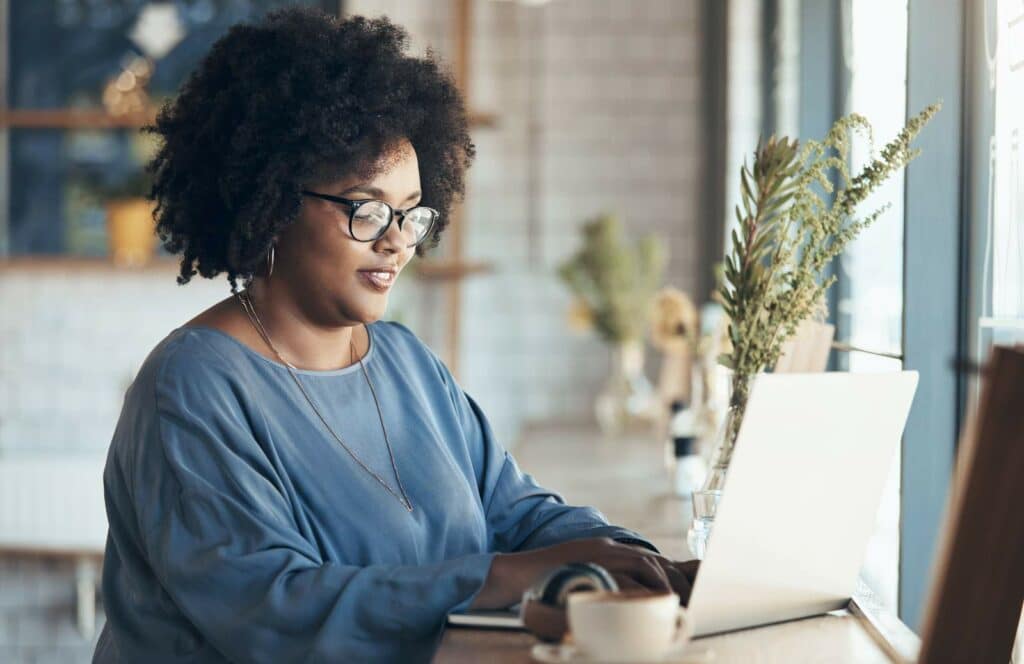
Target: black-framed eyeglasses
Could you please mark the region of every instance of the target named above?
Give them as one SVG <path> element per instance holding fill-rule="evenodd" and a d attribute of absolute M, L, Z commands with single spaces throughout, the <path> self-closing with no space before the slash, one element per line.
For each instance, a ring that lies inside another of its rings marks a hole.
<path fill-rule="evenodd" d="M 301 194 L 345 205 L 349 208 L 349 233 L 353 239 L 362 242 L 373 242 L 383 236 L 388 230 L 393 219 L 398 216 L 398 229 L 406 239 L 409 247 L 414 247 L 422 243 L 428 236 L 439 215 L 438 211 L 429 207 L 419 206 L 406 210 L 395 210 L 386 202 L 374 199 L 354 200 L 306 190 L 302 190 Z"/>

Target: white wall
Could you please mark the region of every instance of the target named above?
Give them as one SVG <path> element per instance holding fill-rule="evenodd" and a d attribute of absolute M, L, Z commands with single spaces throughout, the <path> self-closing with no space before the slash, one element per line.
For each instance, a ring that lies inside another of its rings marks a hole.
<path fill-rule="evenodd" d="M 553 271 L 577 247 L 579 224 L 601 211 L 617 211 L 630 231 L 660 233 L 670 252 L 667 280 L 688 291 L 696 285 L 700 135 L 699 98 L 700 84 L 699 1 L 556 0 L 541 6 L 491 0 L 475 2 L 470 94 L 472 107 L 498 115 L 498 128 L 474 131 L 479 156 L 468 177 L 466 257 L 493 262 L 496 273 L 468 280 L 463 291 L 461 382 L 481 403 L 509 445 L 520 422 L 549 419 L 578 420 L 589 418 L 592 400 L 608 368 L 605 348 L 593 338 L 573 335 L 564 323 L 570 298 Z M 409 30 L 417 50 L 431 44 L 441 55 L 451 55 L 451 31 L 446 2 L 355 0 L 346 3 L 347 12 L 368 15 L 386 14 Z"/>
<path fill-rule="evenodd" d="M 176 265 L 129 273 L 101 266 L 46 270 L 35 267 L 21 272 L 7 270 L 0 272 L 0 424 L 0 454 L 48 452 L 59 453 L 104 453 L 110 442 L 126 390 L 139 366 L 154 346 L 173 329 L 229 293 L 226 281 L 195 280 L 184 288 L 176 285 Z"/>

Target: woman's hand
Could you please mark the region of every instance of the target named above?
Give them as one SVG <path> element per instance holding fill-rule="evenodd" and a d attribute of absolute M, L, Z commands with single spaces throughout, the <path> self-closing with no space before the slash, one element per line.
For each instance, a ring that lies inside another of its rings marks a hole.
<path fill-rule="evenodd" d="M 621 590 L 644 589 L 661 592 L 676 591 L 684 602 L 688 599 L 695 567 L 688 563 L 676 563 L 647 549 L 620 543 L 606 537 L 573 540 L 538 549 L 495 556 L 487 580 L 470 607 L 474 609 L 500 608 L 509 606 L 520 600 L 524 591 L 554 567 L 573 562 L 590 562 L 605 568 L 615 579 Z"/>
<path fill-rule="evenodd" d="M 662 565 L 673 586 L 673 591 L 679 595 L 681 604 L 687 606 L 700 563 L 700 560 L 675 561 L 659 556 Z"/>
<path fill-rule="evenodd" d="M 696 559 L 684 561 L 675 561 L 661 555 L 651 552 L 648 548 L 637 545 L 629 544 L 639 550 L 654 555 L 658 564 L 662 566 L 672 586 L 672 590 L 680 597 L 681 604 L 687 605 L 699 567 L 700 561 Z"/>

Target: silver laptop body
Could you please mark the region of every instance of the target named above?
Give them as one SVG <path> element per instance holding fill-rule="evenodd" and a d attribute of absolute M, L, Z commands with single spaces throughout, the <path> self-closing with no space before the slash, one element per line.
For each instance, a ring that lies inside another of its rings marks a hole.
<path fill-rule="evenodd" d="M 875 523 L 882 492 L 904 428 L 918 378 L 916 371 L 884 373 L 763 374 L 754 383 L 708 546 L 688 606 L 698 636 L 821 614 L 846 606 L 853 591 Z"/>

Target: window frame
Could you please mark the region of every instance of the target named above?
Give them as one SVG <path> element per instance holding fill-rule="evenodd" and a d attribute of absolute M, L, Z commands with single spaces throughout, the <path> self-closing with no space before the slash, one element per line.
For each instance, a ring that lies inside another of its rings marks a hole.
<path fill-rule="evenodd" d="M 987 138 L 991 133 L 992 102 L 977 76 L 985 71 L 984 51 L 978 55 L 983 4 L 959 0 L 909 0 L 907 47 L 907 119 L 940 98 L 944 108 L 914 142 L 924 153 L 907 168 L 904 192 L 903 303 L 903 369 L 919 371 L 920 380 L 901 448 L 899 599 L 898 615 L 911 628 L 918 629 L 931 578 L 931 565 L 944 515 L 968 391 L 966 378 L 958 369 L 969 348 L 969 324 L 977 306 L 976 287 L 981 267 L 978 244 L 984 225 L 988 173 Z M 843 15 L 851 0 L 799 0 L 799 130 L 801 136 L 821 137 L 845 108 L 850 72 L 843 66 Z M 830 318 L 837 324 L 837 338 L 843 338 L 849 324 L 834 306 L 848 285 L 839 281 L 830 294 Z M 764 48 L 766 73 L 774 70 L 778 49 Z M 845 360 L 833 353 L 829 369 L 845 369 Z M 778 0 L 765 0 L 768 16 L 774 19 Z M 766 21 L 765 40 L 772 40 L 775 21 Z M 775 131 L 768 113 L 764 132 Z M 765 95 L 774 94 L 771 86 L 765 86 Z"/>

